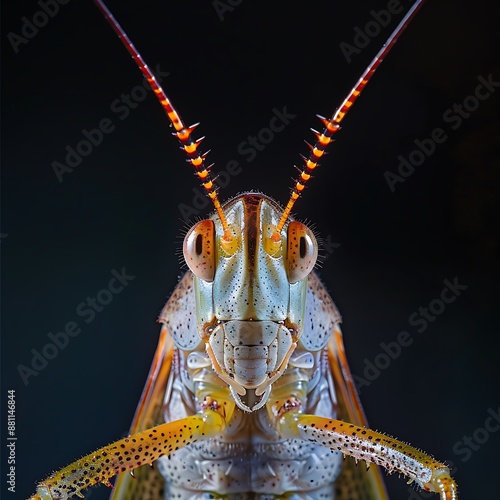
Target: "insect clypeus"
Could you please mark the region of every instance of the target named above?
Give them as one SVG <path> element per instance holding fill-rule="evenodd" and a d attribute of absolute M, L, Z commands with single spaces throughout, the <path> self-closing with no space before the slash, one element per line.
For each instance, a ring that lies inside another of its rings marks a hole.
<path fill-rule="evenodd" d="M 390 472 L 399 472 L 425 489 L 439 493 L 442 499 L 457 499 L 456 485 L 446 466 L 406 444 L 367 428 L 345 356 L 338 311 L 314 271 L 319 249 L 313 231 L 289 214 L 314 171 L 338 126 L 376 68 L 423 3 L 416 2 L 355 87 L 333 116 L 324 120 L 293 187 L 292 195 L 284 208 L 265 195 L 247 192 L 221 205 L 193 127 L 187 127 L 144 66 L 142 60 L 102 2 L 96 1 L 152 84 L 207 195 L 216 209 L 212 216 L 195 224 L 186 234 L 183 249 L 189 271 L 184 275 L 159 317 L 162 327 L 158 349 L 131 428 L 130 436 L 91 453 L 39 483 L 34 499 L 69 498 L 98 483 L 108 484 L 115 474 L 134 471 L 135 479 L 129 474 L 119 476 L 113 498 L 305 498 L 387 498 L 379 468 L 356 467 L 358 461 L 382 465 Z M 342 455 L 353 457 L 343 462 Z"/>

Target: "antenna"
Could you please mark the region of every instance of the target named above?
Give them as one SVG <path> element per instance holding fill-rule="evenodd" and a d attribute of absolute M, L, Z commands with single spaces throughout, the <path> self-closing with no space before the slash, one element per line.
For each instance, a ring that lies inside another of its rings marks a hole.
<path fill-rule="evenodd" d="M 196 174 L 201 181 L 206 194 L 211 200 L 216 210 L 221 222 L 224 233 L 222 237 L 226 243 L 231 242 L 233 238 L 224 213 L 221 206 L 213 180 L 210 175 L 210 170 L 213 165 L 205 166 L 205 159 L 209 152 L 201 154 L 196 150 L 205 137 L 195 140 L 192 137 L 192 133 L 199 123 L 186 127 L 180 116 L 150 70 L 140 54 L 112 14 L 101 0 L 94 0 L 97 6 L 118 36 L 147 80 L 147 81 L 163 108 L 176 131 L 173 135 L 177 137 L 181 143 L 181 147 L 186 153 L 188 157 L 188 162 L 192 164 L 195 169 Z"/>
<path fill-rule="evenodd" d="M 333 140 L 332 137 L 340 128 L 340 124 L 349 110 L 357 99 L 385 57 L 390 51 L 402 33 L 422 6 L 425 0 L 417 0 L 390 36 L 363 73 L 356 84 L 352 89 L 330 119 L 317 115 L 325 127 L 322 134 L 311 128 L 317 139 L 314 145 L 309 145 L 311 151 L 308 157 L 302 156 L 305 166 L 296 180 L 291 195 L 280 220 L 273 235 L 273 240 L 277 241 L 281 238 L 279 235 L 286 222 L 295 203 L 304 189 L 307 182 L 311 177 L 326 149 Z"/>

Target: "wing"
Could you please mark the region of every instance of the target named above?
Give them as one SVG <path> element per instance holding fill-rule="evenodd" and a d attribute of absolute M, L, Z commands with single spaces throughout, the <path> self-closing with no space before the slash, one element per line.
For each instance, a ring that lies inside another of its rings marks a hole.
<path fill-rule="evenodd" d="M 337 309 L 326 289 L 316 274 L 312 272 L 308 281 L 309 291 L 315 304 L 316 321 L 323 325 L 329 325 L 332 330 L 327 346 L 330 371 L 337 400 L 338 414 L 337 418 L 361 426 L 368 427 L 367 420 L 357 393 L 346 357 L 342 335 L 339 324 L 341 320 Z M 356 465 L 355 461 L 351 459 L 345 459 L 340 477 L 335 482 L 336 490 L 336 498 L 354 500 L 388 500 L 388 496 L 379 467 L 372 465 L 367 471 L 363 464 Z"/>
<path fill-rule="evenodd" d="M 164 401 L 168 399 L 175 376 L 175 370 L 171 370 L 174 357 L 174 342 L 167 326 L 163 323 L 158 344 L 145 386 L 130 428 L 131 434 L 153 427 L 164 422 L 163 411 Z M 111 500 L 164 500 L 164 481 L 155 466 L 144 466 L 135 470 L 133 477 L 128 473 L 121 474 L 116 481 L 115 488 L 111 496 Z M 195 307 L 194 295 L 192 291 L 193 273 L 189 272 L 184 275 L 166 304 L 159 318 L 159 322 L 168 323 L 172 329 L 182 330 L 182 323 L 187 316 L 186 311 L 180 309 Z"/>

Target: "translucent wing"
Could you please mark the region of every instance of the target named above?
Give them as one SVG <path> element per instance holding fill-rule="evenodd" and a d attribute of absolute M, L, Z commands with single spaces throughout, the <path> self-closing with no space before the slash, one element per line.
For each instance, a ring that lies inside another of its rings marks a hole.
<path fill-rule="evenodd" d="M 164 324 L 161 329 L 159 341 L 146 383 L 130 429 L 131 434 L 150 428 L 164 422 L 163 411 L 164 401 L 168 399 L 175 376 L 175 371 L 172 367 L 175 355 L 174 350 L 174 343 L 168 327 Z M 111 496 L 111 500 L 164 500 L 164 480 L 155 467 L 145 467 L 136 469 L 133 477 L 128 473 L 121 474 L 116 481 L 115 489 Z M 167 324 L 174 330 L 183 330 L 183 321 L 187 316 L 187 311 L 181 309 L 187 308 L 194 311 L 195 306 L 194 295 L 192 291 L 192 275 L 189 271 L 179 283 L 164 308 L 159 320 Z"/>
<path fill-rule="evenodd" d="M 340 316 L 332 299 L 316 274 L 312 272 L 308 281 L 309 291 L 315 304 L 314 309 L 315 321 L 319 328 L 330 328 L 331 335 L 327 343 L 329 365 L 338 411 L 337 418 L 351 423 L 355 425 L 368 427 L 367 420 L 354 385 L 352 377 L 345 353 L 342 335 L 339 324 Z M 357 465 L 353 459 L 345 459 L 340 477 L 335 482 L 336 492 L 336 498 L 343 500 L 387 500 L 388 497 L 379 467 L 372 465 L 368 471 L 363 463 Z"/>

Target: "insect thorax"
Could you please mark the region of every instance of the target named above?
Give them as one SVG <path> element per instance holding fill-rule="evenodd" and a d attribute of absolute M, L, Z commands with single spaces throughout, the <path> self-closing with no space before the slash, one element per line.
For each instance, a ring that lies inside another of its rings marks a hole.
<path fill-rule="evenodd" d="M 249 498 L 258 499 L 274 499 L 286 493 L 295 493 L 297 498 L 317 499 L 322 498 L 334 499 L 334 483 L 340 472 L 342 464 L 341 455 L 318 445 L 300 440 L 286 440 L 280 437 L 271 422 L 271 417 L 265 408 L 250 413 L 236 409 L 225 433 L 215 438 L 195 443 L 177 451 L 171 457 L 159 459 L 158 468 L 166 482 L 166 498 L 199 499 L 223 497 L 233 499 Z M 306 393 L 304 410 L 310 413 L 332 417 L 336 415 L 337 408 L 333 385 L 324 352 L 320 351 L 314 354 L 313 365 L 307 368 L 290 367 L 274 385 L 273 393 L 285 392 Z M 210 367 L 201 368 L 202 351 L 197 355 L 199 368 L 193 369 L 187 359 L 193 354 L 177 351 L 171 391 L 167 396 L 164 414 L 165 421 L 175 420 L 196 412 L 198 404 L 193 392 L 198 384 L 214 387 L 221 383 Z M 296 352 L 296 359 L 303 359 L 305 351 Z M 206 492 L 212 492 L 213 497 L 208 497 Z"/>

